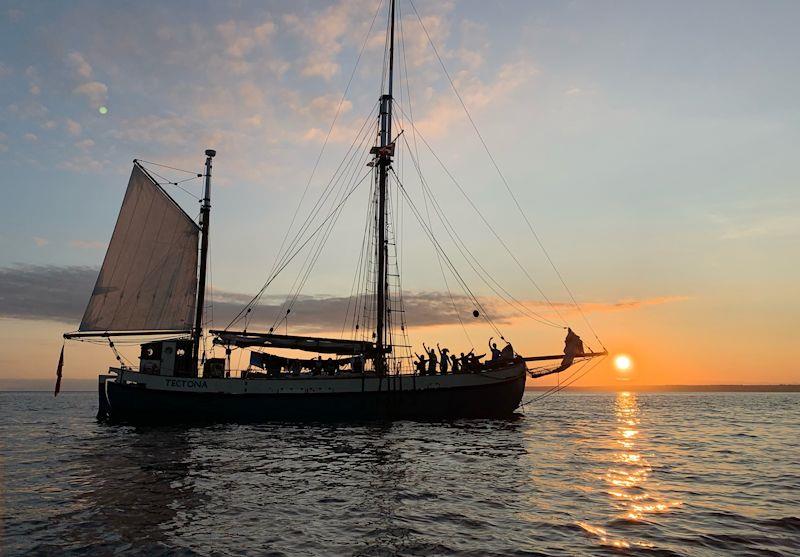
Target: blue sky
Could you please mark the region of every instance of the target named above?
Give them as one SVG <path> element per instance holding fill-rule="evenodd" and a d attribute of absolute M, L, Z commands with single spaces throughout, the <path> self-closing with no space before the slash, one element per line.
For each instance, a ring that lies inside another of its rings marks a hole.
<path fill-rule="evenodd" d="M 796 2 L 419 2 L 418 8 L 489 147 L 577 297 L 597 310 L 596 318 L 623 349 L 652 355 L 667 377 L 669 343 L 688 359 L 717 367 L 714 378 L 745 377 L 777 338 L 797 338 L 800 273 L 796 254 L 800 231 L 797 148 L 800 143 L 800 39 L 796 30 L 800 7 Z M 0 187 L 6 202 L 0 206 L 0 265 L 100 266 L 134 157 L 200 171 L 205 147 L 216 147 L 212 265 L 216 289 L 249 294 L 261 285 L 303 189 L 378 4 L 365 0 L 356 2 L 193 3 L 3 2 L 0 20 Z M 447 83 L 407 1 L 400 1 L 414 115 L 425 137 L 553 299 L 565 300 L 567 296 L 531 239 Z M 385 13 L 381 10 L 309 195 L 320 192 L 379 93 Z M 430 156 L 422 154 L 426 179 L 460 225 L 459 232 L 516 296 L 536 300 L 530 284 L 516 271 Z M 349 290 L 367 192 L 349 207 L 308 287 L 309 294 L 344 294 Z M 434 255 L 422 235 L 409 227 L 405 236 L 405 287 L 416 292 L 444 290 Z M 734 356 L 722 363 L 706 354 L 703 346 L 724 344 L 734 338 Z M 776 377 L 798 378 L 797 367 L 786 357 L 768 364 Z M 191 212 L 197 208 L 190 196 L 175 190 L 175 197 Z M 621 301 L 637 301 L 634 310 L 605 311 Z M 408 189 L 420 191 L 407 160 Z M 293 277 L 275 285 L 276 293 L 285 293 Z M 199 193 L 199 182 L 187 182 L 188 190 Z"/>

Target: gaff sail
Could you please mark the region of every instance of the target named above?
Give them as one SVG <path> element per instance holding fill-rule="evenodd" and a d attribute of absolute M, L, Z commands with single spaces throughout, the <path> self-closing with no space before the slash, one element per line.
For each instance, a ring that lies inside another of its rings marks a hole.
<path fill-rule="evenodd" d="M 119 215 L 95 286 L 80 325 L 79 331 L 191 331 L 196 300 L 199 227 L 153 179 L 135 162 Z"/>

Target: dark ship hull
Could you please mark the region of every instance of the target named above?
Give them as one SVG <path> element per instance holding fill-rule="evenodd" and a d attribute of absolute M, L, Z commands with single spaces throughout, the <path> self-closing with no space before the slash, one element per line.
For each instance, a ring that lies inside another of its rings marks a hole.
<path fill-rule="evenodd" d="M 114 370 L 118 376 L 101 376 L 99 386 L 100 406 L 99 417 L 121 422 L 148 423 L 203 422 L 231 422 L 363 420 L 487 418 L 505 418 L 513 415 L 523 397 L 526 375 L 524 362 L 515 361 L 496 369 L 468 374 L 428 376 L 398 376 L 381 379 L 367 376 L 263 379 L 184 379 L 149 376 L 137 372 Z"/>

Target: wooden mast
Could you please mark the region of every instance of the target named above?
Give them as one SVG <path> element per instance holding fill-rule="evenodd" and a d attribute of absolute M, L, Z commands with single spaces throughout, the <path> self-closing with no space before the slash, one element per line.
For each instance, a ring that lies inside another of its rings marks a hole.
<path fill-rule="evenodd" d="M 392 121 L 393 68 L 394 48 L 395 10 L 395 0 L 391 0 L 390 7 L 389 39 L 388 84 L 387 94 L 383 94 L 380 99 L 380 148 L 378 152 L 379 187 L 378 195 L 377 258 L 377 268 L 376 341 L 375 370 L 378 376 L 386 375 L 386 333 L 385 329 L 387 308 L 387 270 L 386 207 L 388 170 L 392 160 L 393 149 L 389 147 L 391 143 Z"/>
<path fill-rule="evenodd" d="M 215 150 L 209 149 L 204 152 L 206 156 L 205 169 L 205 182 L 204 195 L 201 207 L 201 219 L 200 226 L 201 237 L 199 270 L 195 320 L 193 334 L 193 356 L 195 364 L 195 370 L 197 370 L 200 362 L 200 342 L 202 335 L 202 323 L 206 283 L 208 244 L 210 225 L 210 199 L 211 181 L 212 159 L 217 154 Z"/>

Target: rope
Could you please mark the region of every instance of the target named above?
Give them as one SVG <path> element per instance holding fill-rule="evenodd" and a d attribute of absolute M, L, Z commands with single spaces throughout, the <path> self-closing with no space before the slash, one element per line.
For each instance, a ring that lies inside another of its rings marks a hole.
<path fill-rule="evenodd" d="M 299 253 L 316 235 L 330 218 L 334 216 L 339 207 L 344 204 L 363 181 L 367 177 L 371 174 L 370 170 L 358 183 L 357 182 L 340 203 L 320 224 L 285 262 L 265 284 L 257 295 L 253 297 L 249 303 L 236 315 L 226 327 L 227 330 L 244 315 L 249 309 L 251 305 L 266 289 L 278 275 Z"/>
<path fill-rule="evenodd" d="M 605 347 L 566 283 L 527 216 L 523 210 L 517 198 L 488 147 L 449 73 L 417 10 L 413 0 L 409 0 L 416 16 L 456 96 L 490 160 L 519 212 L 525 221 L 530 231 L 562 285 L 565 289 L 592 333 L 603 348 Z"/>
<path fill-rule="evenodd" d="M 195 174 L 197 178 L 203 176 L 203 174 L 174 167 L 141 159 L 135 159 L 137 162 L 144 163 L 161 167 L 166 168 L 173 170 L 190 174 Z"/>
<path fill-rule="evenodd" d="M 298 214 L 325 150 L 332 132 L 340 114 L 342 105 L 349 90 L 375 22 L 378 14 L 383 3 L 383 0 L 379 0 L 378 6 L 373 16 L 367 33 L 365 37 L 344 91 L 337 106 L 335 114 L 322 145 L 300 199 L 296 208 L 289 226 L 286 231 L 276 256 L 276 259 L 270 274 L 271 275 L 279 265 L 279 261 L 286 241 L 296 220 Z"/>
<path fill-rule="evenodd" d="M 570 379 L 582 370 L 590 360 L 588 359 L 584 360 L 581 366 L 570 375 L 564 383 L 560 383 L 542 394 L 530 400 L 520 404 L 517 408 L 523 408 L 529 404 L 544 399 L 563 390 L 585 376 L 590 372 L 605 359 L 604 355 L 594 362 L 582 373 L 570 381 Z"/>
<path fill-rule="evenodd" d="M 446 224 L 445 229 L 456 247 L 479 278 L 500 298 L 523 315 L 543 324 L 562 329 L 560 325 L 532 310 L 517 299 L 496 280 L 486 269 L 480 261 L 465 244 L 459 235 L 436 199 L 421 172 L 418 162 L 412 154 L 411 158 L 414 163 L 424 188 L 433 201 L 434 207 L 441 221 Z M 483 275 L 487 277 L 497 288 L 491 285 Z M 480 214 L 479 210 L 473 205 L 476 211 Z M 496 289 L 503 292 L 508 299 Z M 404 139 L 408 147 L 408 142 Z M 480 273 L 476 267 L 480 268 Z"/>
<path fill-rule="evenodd" d="M 391 169 L 405 198 L 423 229 L 427 234 L 431 241 L 439 251 L 462 287 L 476 306 L 480 309 L 484 318 L 499 337 L 503 338 L 503 335 L 494 323 L 489 314 L 468 286 L 447 255 L 431 230 L 427 227 L 418 210 L 411 199 L 408 193 L 400 181 L 393 169 Z"/>

